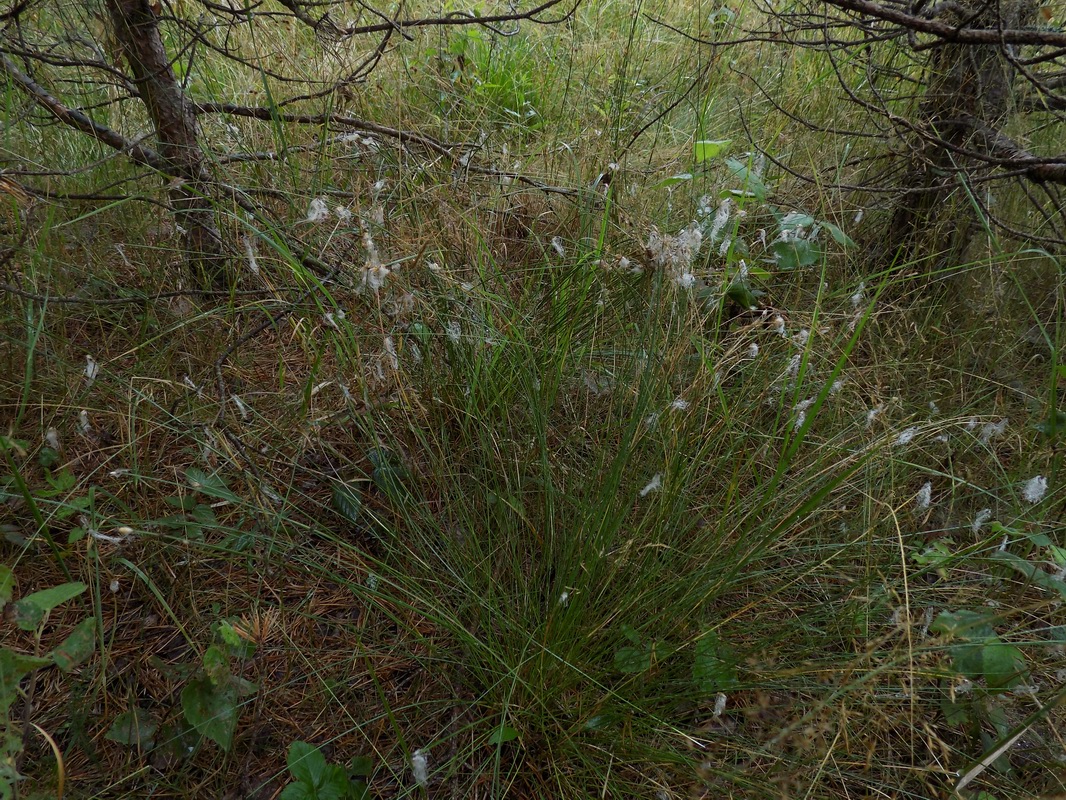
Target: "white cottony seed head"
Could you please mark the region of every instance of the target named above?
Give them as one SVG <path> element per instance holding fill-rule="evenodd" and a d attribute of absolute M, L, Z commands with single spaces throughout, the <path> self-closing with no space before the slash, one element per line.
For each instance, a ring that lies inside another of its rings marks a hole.
<path fill-rule="evenodd" d="M 99 373 L 99 366 L 92 356 L 86 354 L 86 366 L 84 372 L 87 384 L 92 385 Z"/>
<path fill-rule="evenodd" d="M 324 198 L 313 198 L 310 202 L 305 220 L 306 223 L 316 223 L 326 220 L 330 214 L 328 206 Z"/>
<path fill-rule="evenodd" d="M 1022 495 L 1024 500 L 1032 505 L 1041 502 L 1047 491 L 1048 485 L 1047 478 L 1041 475 L 1037 475 L 1026 482 L 1023 488 Z"/>
<path fill-rule="evenodd" d="M 916 497 L 915 502 L 916 509 L 919 511 L 927 510 L 931 505 L 932 493 L 932 485 L 930 481 L 926 481 L 920 489 Z"/>
<path fill-rule="evenodd" d="M 995 423 L 988 423 L 983 426 L 979 437 L 981 442 L 987 445 L 994 439 L 1003 435 L 1008 425 L 1009 420 L 1005 418 Z"/>
<path fill-rule="evenodd" d="M 647 495 L 651 492 L 660 489 L 662 485 L 662 473 L 657 473 L 640 492 L 640 496 L 643 497 Z"/>
<path fill-rule="evenodd" d="M 418 785 L 424 787 L 428 784 L 428 760 L 427 755 L 423 750 L 419 749 L 414 751 L 411 758 L 411 766 L 413 778 Z"/>
<path fill-rule="evenodd" d="M 985 509 L 980 510 L 972 522 L 971 529 L 974 534 L 978 534 L 982 528 L 992 517 L 992 509 L 985 508 Z"/>
<path fill-rule="evenodd" d="M 714 718 L 720 717 L 724 711 L 727 703 L 727 695 L 723 693 L 718 693 L 716 696 L 715 705 L 712 714 Z"/>
<path fill-rule="evenodd" d="M 911 443 L 914 439 L 918 431 L 917 427 L 911 427 L 904 430 L 900 433 L 895 441 L 895 446 L 905 446 Z"/>

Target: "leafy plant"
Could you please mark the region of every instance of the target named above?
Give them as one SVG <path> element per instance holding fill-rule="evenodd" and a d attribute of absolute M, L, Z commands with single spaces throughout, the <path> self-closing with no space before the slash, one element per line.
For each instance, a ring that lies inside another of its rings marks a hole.
<path fill-rule="evenodd" d="M 31 696 L 37 670 L 54 665 L 65 673 L 70 673 L 91 656 L 95 648 L 97 619 L 93 616 L 82 620 L 64 640 L 50 650 L 42 648 L 44 630 L 52 611 L 86 591 L 85 583 L 71 582 L 35 592 L 11 603 L 15 586 L 14 572 L 6 565 L 0 565 L 0 610 L 9 615 L 18 628 L 33 635 L 34 655 L 26 654 L 9 647 L 0 648 L 0 712 L 3 724 L 3 733 L 0 742 L 0 800 L 11 797 L 16 783 L 21 779 L 17 767 L 23 749 L 26 732 L 9 714 L 17 698 Z M 22 681 L 29 676 L 30 687 L 25 693 L 21 688 Z"/>
<path fill-rule="evenodd" d="M 735 687 L 737 679 L 736 659 L 730 648 L 723 643 L 716 631 L 709 631 L 697 640 L 693 671 L 693 678 L 700 690 L 706 694 L 726 691 Z"/>
<path fill-rule="evenodd" d="M 320 749 L 314 745 L 301 741 L 295 741 L 290 746 L 286 762 L 293 780 L 284 789 L 280 796 L 282 800 L 368 800 L 370 796 L 366 780 L 370 773 L 369 760 L 362 758 L 353 759 L 347 769 L 337 764 L 329 764 Z"/>
<path fill-rule="evenodd" d="M 940 704 L 947 723 L 967 729 L 987 750 L 998 739 L 1005 738 L 1010 728 L 1005 709 L 994 699 L 1019 684 L 1029 676 L 1025 656 L 1019 648 L 1003 641 L 994 630 L 991 615 L 969 610 L 960 610 L 955 612 L 942 612 L 930 626 L 930 631 L 949 637 L 947 652 L 951 659 L 951 670 L 955 675 L 976 683 L 945 688 Z M 995 731 L 993 736 L 981 726 L 987 721 Z"/>
<path fill-rule="evenodd" d="M 630 644 L 620 648 L 615 652 L 614 659 L 615 668 L 622 673 L 633 674 L 645 672 L 651 668 L 657 657 L 661 655 L 662 645 L 652 641 L 644 642 L 637 631 L 627 624 L 623 624 L 621 628 L 623 634 Z"/>
<path fill-rule="evenodd" d="M 252 645 L 239 637 L 226 622 L 219 626 L 220 644 L 214 644 L 207 648 L 202 659 L 202 668 L 191 678 L 182 691 L 181 702 L 186 720 L 201 734 L 215 742 L 225 751 L 229 751 L 232 745 L 243 699 L 257 691 L 257 685 L 233 673 L 231 663 L 232 658 L 244 659 L 251 655 Z"/>

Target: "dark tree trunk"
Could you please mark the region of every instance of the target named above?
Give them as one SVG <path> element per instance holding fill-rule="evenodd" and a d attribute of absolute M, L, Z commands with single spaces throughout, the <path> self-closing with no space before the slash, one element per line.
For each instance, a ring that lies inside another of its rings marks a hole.
<path fill-rule="evenodd" d="M 966 248 L 973 228 L 974 216 L 967 200 L 952 201 L 949 196 L 959 188 L 958 176 L 964 179 L 968 172 L 979 165 L 958 150 L 992 154 L 994 148 L 988 140 L 990 132 L 998 132 L 1014 108 L 1014 69 L 1000 45 L 944 43 L 931 50 L 928 62 L 925 94 L 919 110 L 918 124 L 939 141 L 922 141 L 913 156 L 909 183 L 892 221 L 890 239 L 894 245 L 914 244 L 928 234 L 939 237 L 943 226 L 950 223 L 949 249 L 956 252 Z M 986 0 L 968 0 L 954 5 L 957 22 L 976 28 L 1025 28 L 1035 21 L 1037 6 L 1033 0 L 1007 0 L 997 3 Z"/>
<path fill-rule="evenodd" d="M 196 281 L 204 288 L 225 286 L 226 272 L 223 245 L 207 190 L 210 181 L 199 145 L 195 116 L 171 67 L 161 38 L 158 20 L 148 0 L 106 0 L 115 35 L 156 132 L 160 153 L 175 177 L 170 183 L 169 193 L 177 224 L 184 232 L 186 255 Z"/>

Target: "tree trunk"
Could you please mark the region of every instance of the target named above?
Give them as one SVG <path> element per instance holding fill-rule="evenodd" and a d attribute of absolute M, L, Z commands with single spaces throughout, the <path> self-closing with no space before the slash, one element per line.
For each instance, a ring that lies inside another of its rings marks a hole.
<path fill-rule="evenodd" d="M 186 256 L 195 280 L 204 288 L 226 286 L 226 262 L 221 239 L 207 190 L 210 180 L 198 142 L 196 119 L 171 67 L 161 38 L 158 20 L 148 0 L 106 0 L 115 36 L 155 129 L 160 153 L 177 177 L 170 182 L 169 193 L 177 224 L 184 233 Z"/>
<path fill-rule="evenodd" d="M 944 43 L 931 50 L 928 62 L 925 94 L 919 110 L 918 124 L 940 142 L 922 141 L 912 159 L 911 178 L 891 224 L 890 240 L 894 246 L 913 244 L 925 234 L 939 235 L 941 226 L 949 223 L 952 231 L 950 250 L 957 252 L 965 248 L 971 236 L 974 219 L 968 200 L 950 201 L 958 185 L 953 176 L 965 177 L 978 163 L 952 148 L 989 153 L 988 131 L 998 131 L 1014 108 L 1014 69 L 1000 45 Z M 970 0 L 952 5 L 958 22 L 973 28 L 1023 28 L 1033 24 L 1038 10 L 1034 0 L 1006 0 L 997 4 L 986 0 Z"/>

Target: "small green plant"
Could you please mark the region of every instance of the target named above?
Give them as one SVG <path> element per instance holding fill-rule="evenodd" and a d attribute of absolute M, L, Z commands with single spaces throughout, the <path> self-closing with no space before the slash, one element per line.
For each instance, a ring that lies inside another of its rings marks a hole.
<path fill-rule="evenodd" d="M 3 733 L 0 742 L 0 800 L 7 800 L 13 796 L 17 782 L 22 779 L 18 767 L 28 734 L 9 713 L 19 697 L 31 704 L 38 670 L 54 666 L 68 674 L 91 656 L 95 649 L 97 620 L 94 616 L 82 620 L 64 640 L 50 650 L 43 647 L 45 629 L 52 611 L 86 591 L 86 583 L 70 582 L 33 593 L 13 602 L 15 579 L 13 571 L 7 565 L 0 565 L 0 610 L 9 615 L 19 629 L 33 635 L 33 654 L 27 654 L 8 647 L 0 648 L 0 711 L 2 715 Z M 27 689 L 22 689 L 22 681 L 29 677 Z"/>
<path fill-rule="evenodd" d="M 314 745 L 301 741 L 295 741 L 290 746 L 286 762 L 293 780 L 284 789 L 280 796 L 282 800 L 369 800 L 370 796 L 366 781 L 371 771 L 371 764 L 368 758 L 356 757 L 346 768 L 336 764 L 329 764 L 320 749 Z"/>
<path fill-rule="evenodd" d="M 217 628 L 220 643 L 209 646 L 202 657 L 202 668 L 188 682 L 182 692 L 181 701 L 186 720 L 199 733 L 215 742 L 226 752 L 231 749 L 243 698 L 257 692 L 257 685 L 233 673 L 231 665 L 233 659 L 244 660 L 250 657 L 255 646 L 242 638 L 228 622 L 222 621 Z"/>
<path fill-rule="evenodd" d="M 948 723 L 964 729 L 987 750 L 996 740 L 1005 738 L 1011 727 L 1003 705 L 996 702 L 997 698 L 1024 681 L 1028 675 L 1026 659 L 1020 648 L 1003 641 L 993 629 L 993 618 L 988 614 L 965 609 L 953 612 L 943 612 L 932 623 L 930 630 L 948 637 L 947 652 L 951 659 L 950 670 L 955 681 L 945 689 L 941 702 L 941 709 Z M 992 726 L 995 735 L 984 728 L 985 722 Z"/>

